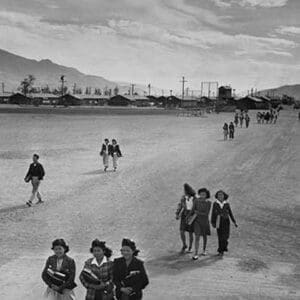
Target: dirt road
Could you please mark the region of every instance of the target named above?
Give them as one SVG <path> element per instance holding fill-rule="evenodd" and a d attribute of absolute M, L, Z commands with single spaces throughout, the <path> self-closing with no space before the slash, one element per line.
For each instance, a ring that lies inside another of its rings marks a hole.
<path fill-rule="evenodd" d="M 0 214 L 1 246 L 0 299 L 11 300 L 31 300 L 40 299 L 44 288 L 39 276 L 46 257 L 51 254 L 50 243 L 56 237 L 65 237 L 71 246 L 70 255 L 76 258 L 78 270 L 82 267 L 83 261 L 89 257 L 88 251 L 91 240 L 97 237 L 105 240 L 115 251 L 115 256 L 119 255 L 120 242 L 123 237 L 131 237 L 137 241 L 150 274 L 151 284 L 145 293 L 145 299 L 296 299 L 300 296 L 299 289 L 299 203 L 299 123 L 292 111 L 282 111 L 277 125 L 262 125 L 252 124 L 249 129 L 238 129 L 235 141 L 229 142 L 222 141 L 222 124 L 231 118 L 230 114 L 213 115 L 206 118 L 179 118 L 172 116 L 117 117 L 109 119 L 78 117 L 76 128 L 82 130 L 81 135 L 74 134 L 72 126 L 63 127 L 52 141 L 59 145 L 65 135 L 74 139 L 67 142 L 77 149 L 83 143 L 83 150 L 63 153 L 53 157 L 49 153 L 47 160 L 57 160 L 50 168 L 52 173 L 56 170 L 56 178 L 44 182 L 47 201 L 44 205 L 27 209 L 20 207 L 11 209 L 3 208 Z M 221 188 L 227 191 L 239 228 L 232 230 L 228 255 L 222 260 L 216 259 L 216 235 L 214 231 L 208 242 L 208 256 L 195 263 L 188 256 L 179 256 L 178 224 L 174 214 L 185 181 L 196 188 L 207 187 L 212 193 Z M 105 135 L 122 137 L 125 155 L 119 172 L 104 174 L 95 162 L 94 141 L 98 139 L 97 133 L 89 130 L 95 127 L 103 128 L 103 123 L 108 129 Z M 76 291 L 79 299 L 83 299 L 84 290 L 80 284 Z"/>

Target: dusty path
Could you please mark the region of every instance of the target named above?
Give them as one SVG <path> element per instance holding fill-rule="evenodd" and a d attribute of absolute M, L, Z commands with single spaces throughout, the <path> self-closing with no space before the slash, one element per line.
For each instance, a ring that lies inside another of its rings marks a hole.
<path fill-rule="evenodd" d="M 127 236 L 137 240 L 150 273 L 152 283 L 147 291 L 145 299 L 294 299 L 299 298 L 299 241 L 299 188 L 296 184 L 299 180 L 299 124 L 292 112 L 282 111 L 278 125 L 272 126 L 262 126 L 254 124 L 250 129 L 238 129 L 236 141 L 224 143 L 219 129 L 224 121 L 232 118 L 227 114 L 213 115 L 208 118 L 200 118 L 152 117 L 145 117 L 141 120 L 122 118 L 122 129 L 112 126 L 121 122 L 118 118 L 109 122 L 110 134 L 127 135 L 125 155 L 120 172 L 104 174 L 95 165 L 93 151 L 74 152 L 64 160 L 72 170 L 72 159 L 75 171 L 73 184 L 64 182 L 69 187 L 65 193 L 58 185 L 59 193 L 49 191 L 49 200 L 45 205 L 27 210 L 19 208 L 0 212 L 1 246 L 0 299 L 39 299 L 44 287 L 39 278 L 46 256 L 50 254 L 49 247 L 51 240 L 58 236 L 65 237 L 73 248 L 71 254 L 77 259 L 79 270 L 87 257 L 90 241 L 96 237 L 107 240 L 118 256 L 120 238 Z M 213 192 L 220 188 L 227 190 L 231 196 L 230 200 L 240 228 L 232 231 L 229 254 L 222 260 L 215 259 L 216 237 L 214 231 L 208 243 L 209 256 L 196 263 L 192 263 L 189 256 L 179 256 L 178 224 L 174 219 L 174 212 L 184 182 L 190 182 L 196 189 L 206 185 Z M 83 299 L 84 290 L 79 286 L 77 290 L 78 299 Z M 97 135 L 89 132 L 85 142 L 94 140 Z M 34 276 L 23 280 L 30 270 Z M 136 146 L 138 138 L 144 141 Z M 17 274 L 17 278 L 13 280 L 13 274 Z"/>

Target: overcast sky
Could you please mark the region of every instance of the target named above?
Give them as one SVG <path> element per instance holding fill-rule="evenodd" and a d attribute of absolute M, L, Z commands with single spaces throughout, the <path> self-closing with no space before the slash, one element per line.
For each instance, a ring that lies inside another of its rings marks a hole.
<path fill-rule="evenodd" d="M 291 83 L 300 83 L 300 0 L 25 0 L 0 0 L 0 48 L 29 58 L 40 59 L 48 58 L 57 63 L 74 67 L 85 73 L 99 75 L 111 80 L 125 81 L 135 83 L 151 83 L 155 86 L 180 90 L 180 76 L 185 75 L 188 81 L 187 85 L 192 89 L 200 89 L 200 81 L 217 81 L 221 84 L 230 84 L 239 91 L 247 90 L 252 87 L 262 88 Z"/>

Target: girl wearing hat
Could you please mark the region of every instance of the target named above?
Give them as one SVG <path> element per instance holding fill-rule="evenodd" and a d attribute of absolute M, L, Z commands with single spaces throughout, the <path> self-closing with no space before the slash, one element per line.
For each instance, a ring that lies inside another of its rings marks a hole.
<path fill-rule="evenodd" d="M 78 285 L 74 282 L 75 276 L 75 261 L 65 254 L 69 251 L 69 247 L 63 239 L 55 239 L 52 244 L 52 250 L 54 251 L 54 255 L 49 257 L 46 262 L 46 264 L 42 274 L 42 278 L 45 283 L 48 286 L 44 296 L 45 298 L 53 300 L 75 300 L 75 295 L 73 289 Z"/>
<path fill-rule="evenodd" d="M 223 256 L 224 252 L 228 250 L 228 241 L 230 233 L 230 219 L 234 223 L 235 227 L 239 227 L 238 226 L 232 213 L 231 208 L 227 200 L 229 196 L 223 191 L 219 190 L 215 195 L 216 200 L 213 205 L 211 222 L 213 227 L 217 229 L 218 239 L 218 250 L 219 256 Z"/>
<path fill-rule="evenodd" d="M 114 299 L 113 294 L 113 285 L 112 281 L 113 265 L 112 261 L 109 260 L 112 254 L 112 250 L 107 247 L 105 242 L 95 239 L 92 243 L 90 250 L 93 256 L 93 257 L 87 260 L 81 273 L 79 278 L 84 287 L 87 289 L 86 300 L 103 300 Z"/>
<path fill-rule="evenodd" d="M 187 248 L 186 239 L 186 232 L 190 233 L 189 234 L 189 246 L 188 250 L 189 254 L 192 250 L 193 240 L 193 231 L 194 233 L 193 225 L 188 225 L 188 220 L 191 215 L 193 205 L 195 197 L 195 192 L 191 186 L 186 183 L 184 185 L 184 194 L 181 199 L 176 212 L 176 220 L 180 219 L 180 236 L 183 244 L 181 252 L 184 253 Z"/>
<path fill-rule="evenodd" d="M 141 300 L 143 295 L 142 291 L 149 283 L 148 277 L 144 267 L 144 263 L 140 260 L 136 258 L 139 252 L 136 247 L 135 242 L 128 239 L 123 239 L 121 251 L 122 257 L 114 260 L 113 273 L 113 280 L 116 287 L 116 296 L 118 300 Z"/>
<path fill-rule="evenodd" d="M 210 192 L 205 188 L 201 188 L 198 192 L 198 197 L 195 199 L 192 211 L 192 213 L 196 215 L 195 221 L 194 222 L 195 244 L 195 255 L 193 256 L 193 260 L 197 260 L 199 258 L 198 253 L 199 252 L 200 236 L 204 237 L 203 238 L 203 250 L 202 255 L 206 255 L 207 236 L 210 235 L 209 214 L 211 206 L 211 201 L 207 200 L 210 198 Z"/>

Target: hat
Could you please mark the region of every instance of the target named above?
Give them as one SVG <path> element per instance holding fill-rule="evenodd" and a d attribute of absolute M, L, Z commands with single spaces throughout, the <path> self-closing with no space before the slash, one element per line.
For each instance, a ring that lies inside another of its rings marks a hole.
<path fill-rule="evenodd" d="M 69 247 L 64 240 L 65 239 L 57 239 L 53 241 L 52 244 L 52 248 L 51 248 L 53 251 L 56 246 L 60 246 L 64 248 L 65 249 L 65 253 L 67 253 L 69 251 Z"/>
<path fill-rule="evenodd" d="M 194 190 L 189 184 L 185 183 L 184 186 L 184 190 L 186 194 L 190 196 L 194 196 L 196 194 Z"/>
<path fill-rule="evenodd" d="M 215 197 L 217 200 L 218 198 L 217 197 L 218 193 L 223 193 L 224 196 L 224 200 L 227 200 L 229 196 L 229 195 L 224 192 L 223 190 L 220 190 L 216 192 Z"/>
<path fill-rule="evenodd" d="M 139 252 L 139 250 L 137 250 L 135 242 L 129 239 L 125 238 L 122 241 L 122 247 L 125 246 L 129 247 L 130 248 L 131 248 L 134 253 L 133 252 L 134 257 L 135 255 L 136 257 Z"/>
<path fill-rule="evenodd" d="M 91 245 L 90 252 L 93 252 L 93 249 L 97 247 L 101 248 L 103 251 L 105 256 L 107 257 L 111 257 L 112 253 L 112 250 L 106 246 L 106 242 L 105 241 L 101 241 L 97 239 L 96 239 L 94 240 L 93 240 Z"/>
<path fill-rule="evenodd" d="M 198 191 L 198 195 L 203 192 L 207 193 L 206 194 L 206 197 L 207 199 L 210 198 L 210 194 L 209 190 L 208 190 L 205 188 L 200 188 Z"/>

